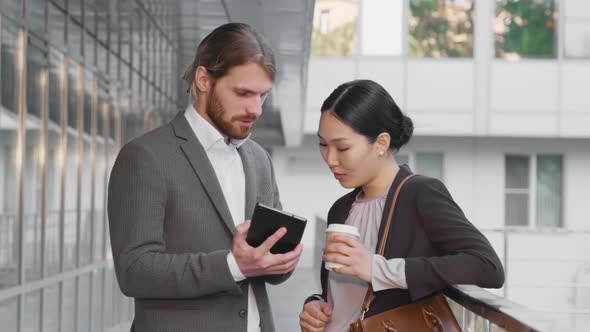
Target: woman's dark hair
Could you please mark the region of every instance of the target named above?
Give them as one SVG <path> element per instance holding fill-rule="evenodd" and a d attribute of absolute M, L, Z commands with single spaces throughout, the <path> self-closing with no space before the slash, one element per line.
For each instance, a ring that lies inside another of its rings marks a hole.
<path fill-rule="evenodd" d="M 412 119 L 404 115 L 391 96 L 382 86 L 372 80 L 356 80 L 342 84 L 336 88 L 324 102 L 321 108 L 321 113 L 329 111 L 355 131 L 366 136 L 372 144 L 381 133 L 388 133 L 391 137 L 389 149 L 396 151 L 409 142 L 414 130 Z"/>
<path fill-rule="evenodd" d="M 227 23 L 215 29 L 201 41 L 198 47 L 192 63 L 187 68 L 182 77 L 188 84 L 188 89 L 192 96 L 197 98 L 198 92 L 194 81 L 196 71 L 199 66 L 204 66 L 210 76 L 216 79 L 220 78 L 227 74 L 230 69 L 236 66 L 249 63 L 256 63 L 260 65 L 274 81 L 276 71 L 276 67 L 274 54 L 269 44 L 257 31 L 247 24 L 241 23 Z"/>

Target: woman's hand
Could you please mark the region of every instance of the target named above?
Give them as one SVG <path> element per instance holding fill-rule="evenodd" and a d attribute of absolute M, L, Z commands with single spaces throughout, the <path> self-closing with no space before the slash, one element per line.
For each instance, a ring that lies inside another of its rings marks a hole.
<path fill-rule="evenodd" d="M 325 262 L 332 262 L 342 264 L 343 267 L 333 269 L 333 271 L 338 273 L 356 276 L 358 278 L 367 282 L 371 282 L 372 276 L 372 263 L 373 253 L 370 251 L 354 237 L 347 235 L 333 234 L 335 235 L 330 235 L 327 246 L 324 249 L 324 254 L 322 258 Z"/>
<path fill-rule="evenodd" d="M 301 331 L 306 332 L 320 332 L 324 331 L 327 324 L 330 321 L 332 312 L 330 306 L 325 302 L 320 300 L 316 300 L 306 303 L 303 307 L 303 309 L 300 315 L 299 314 Z"/>

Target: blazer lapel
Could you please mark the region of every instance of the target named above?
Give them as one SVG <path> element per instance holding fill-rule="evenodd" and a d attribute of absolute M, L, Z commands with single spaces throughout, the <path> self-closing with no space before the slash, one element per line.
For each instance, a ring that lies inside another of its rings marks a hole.
<path fill-rule="evenodd" d="M 215 207 L 221 218 L 232 233 L 235 231 L 235 226 L 228 206 L 215 172 L 203 147 L 190 127 L 184 116 L 184 112 L 179 112 L 177 116 L 172 121 L 172 126 L 177 137 L 180 138 L 180 147 L 184 153 L 200 181 L 207 192 L 211 201 Z"/>
<path fill-rule="evenodd" d="M 256 173 L 255 173 L 253 157 L 250 149 L 248 149 L 248 144 L 246 141 L 238 150 L 239 154 L 241 158 L 243 166 L 245 178 L 245 218 L 249 220 L 252 216 L 257 199 L 256 189 L 255 185 Z"/>

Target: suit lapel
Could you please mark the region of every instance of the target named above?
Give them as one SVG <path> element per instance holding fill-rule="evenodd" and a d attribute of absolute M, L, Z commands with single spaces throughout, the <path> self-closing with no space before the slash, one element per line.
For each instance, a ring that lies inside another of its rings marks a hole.
<path fill-rule="evenodd" d="M 235 228 L 231 214 L 215 172 L 210 162 L 205 150 L 190 127 L 184 116 L 184 112 L 180 112 L 172 121 L 172 125 L 176 135 L 180 140 L 180 147 L 184 153 L 196 174 L 206 191 L 210 199 L 223 221 L 232 233 L 234 233 Z"/>
<path fill-rule="evenodd" d="M 238 150 L 240 156 L 242 161 L 244 171 L 245 179 L 245 218 L 250 219 L 252 215 L 257 199 L 255 184 L 255 180 L 256 176 L 254 166 L 254 162 L 252 154 L 250 149 L 248 149 L 248 144 L 246 141 Z"/>

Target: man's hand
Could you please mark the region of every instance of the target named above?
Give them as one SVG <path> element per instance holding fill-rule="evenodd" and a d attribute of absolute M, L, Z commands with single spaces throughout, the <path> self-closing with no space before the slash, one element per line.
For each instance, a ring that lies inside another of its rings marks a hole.
<path fill-rule="evenodd" d="M 299 316 L 300 320 L 300 327 L 303 332 L 320 332 L 324 331 L 327 324 L 331 320 L 332 311 L 329 305 L 325 301 L 315 300 L 317 301 L 312 301 L 305 304 L 301 313 Z"/>
<path fill-rule="evenodd" d="M 302 252 L 302 244 L 300 243 L 293 251 L 282 254 L 273 254 L 269 251 L 279 239 L 287 233 L 286 228 L 282 227 L 269 237 L 257 248 L 251 247 L 246 241 L 246 236 L 251 222 L 248 220 L 245 222 L 236 226 L 236 230 L 232 242 L 232 253 L 240 270 L 245 277 L 252 277 L 266 275 L 279 275 L 288 273 L 295 268 Z"/>

